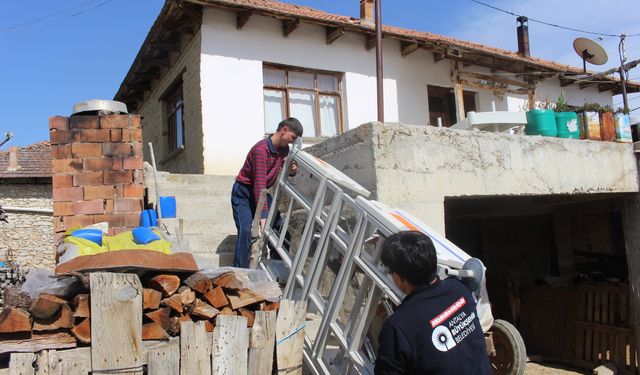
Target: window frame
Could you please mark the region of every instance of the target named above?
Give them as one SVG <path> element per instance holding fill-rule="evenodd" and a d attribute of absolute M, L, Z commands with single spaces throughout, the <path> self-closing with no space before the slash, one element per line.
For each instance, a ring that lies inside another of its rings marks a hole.
<path fill-rule="evenodd" d="M 263 97 L 265 90 L 278 91 L 282 92 L 284 97 L 285 111 L 285 118 L 291 117 L 289 94 L 291 90 L 298 91 L 309 92 L 315 94 L 315 121 L 314 134 L 311 136 L 305 136 L 302 138 L 328 138 L 332 136 L 323 136 L 321 132 L 322 128 L 320 114 L 320 96 L 331 96 L 337 98 L 338 126 L 336 130 L 336 135 L 340 135 L 344 132 L 343 99 L 343 74 L 338 72 L 315 69 L 295 67 L 269 63 L 263 64 L 263 74 L 265 69 L 279 70 L 284 72 L 285 85 L 283 86 L 263 83 Z M 313 76 L 314 89 L 289 85 L 289 72 L 311 73 Z M 318 75 L 326 75 L 335 77 L 337 80 L 337 92 L 332 91 L 320 90 L 318 80 Z M 265 134 L 268 134 L 265 123 Z"/>
<path fill-rule="evenodd" d="M 442 119 L 443 123 L 442 127 L 449 127 L 457 123 L 457 103 L 455 100 L 454 88 L 451 87 L 427 84 L 428 123 L 432 126 L 438 126 L 437 121 L 432 124 L 431 115 L 433 110 L 431 107 L 431 98 L 442 100 L 444 110 Z M 463 90 L 463 98 L 465 115 L 470 111 L 476 111 L 478 106 L 478 91 L 468 90 Z M 470 98 L 474 100 L 467 100 Z"/>
<path fill-rule="evenodd" d="M 186 142 L 185 111 L 184 109 L 185 105 L 182 74 L 166 89 L 166 90 L 162 97 L 165 107 L 164 115 L 166 123 L 167 135 L 167 144 L 168 155 L 184 150 Z M 181 144 L 178 144 L 177 112 L 181 114 L 181 126 L 182 140 Z M 172 121 L 172 117 L 177 120 Z"/>

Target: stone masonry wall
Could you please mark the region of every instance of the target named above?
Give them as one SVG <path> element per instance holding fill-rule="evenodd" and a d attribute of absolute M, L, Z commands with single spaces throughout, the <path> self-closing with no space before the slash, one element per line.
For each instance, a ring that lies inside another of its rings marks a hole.
<path fill-rule="evenodd" d="M 55 264 L 55 249 L 53 245 L 53 222 L 51 214 L 37 213 L 25 213 L 7 212 L 8 223 L 0 222 L 0 261 L 14 261 L 23 268 L 53 268 Z M 0 188 L 0 205 L 8 207 L 52 209 L 52 193 L 50 184 L 3 184 Z"/>
<path fill-rule="evenodd" d="M 49 122 L 52 151 L 52 176 L 54 216 L 54 229 L 57 241 L 66 230 L 102 222 L 109 222 L 109 234 L 113 235 L 138 226 L 140 213 L 142 209 L 144 190 L 143 183 L 142 134 L 139 115 L 107 115 L 95 116 L 52 117 Z"/>

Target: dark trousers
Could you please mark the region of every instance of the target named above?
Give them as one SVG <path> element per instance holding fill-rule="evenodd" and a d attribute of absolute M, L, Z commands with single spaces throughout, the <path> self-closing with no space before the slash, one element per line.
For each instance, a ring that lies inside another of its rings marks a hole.
<path fill-rule="evenodd" d="M 252 243 L 251 228 L 253 219 L 256 209 L 257 202 L 255 200 L 252 187 L 248 185 L 242 184 L 236 181 L 232 187 L 231 201 L 234 221 L 238 232 L 233 264 L 234 267 L 249 268 L 251 241 Z"/>
<path fill-rule="evenodd" d="M 252 186 L 243 184 L 235 181 L 232 190 L 231 199 L 234 221 L 238 232 L 235 249 L 233 267 L 248 268 L 250 260 L 252 239 L 251 232 L 251 228 L 256 209 L 257 203 L 253 195 L 253 190 Z M 279 212 L 276 212 L 276 216 L 274 220 L 273 229 L 280 232 L 283 221 Z M 278 253 L 269 246 L 270 252 L 271 259 L 281 259 Z M 288 231 L 285 235 L 286 240 L 284 246 L 288 250 L 290 238 Z M 267 202 L 270 208 L 272 201 L 271 194 L 267 194 Z"/>

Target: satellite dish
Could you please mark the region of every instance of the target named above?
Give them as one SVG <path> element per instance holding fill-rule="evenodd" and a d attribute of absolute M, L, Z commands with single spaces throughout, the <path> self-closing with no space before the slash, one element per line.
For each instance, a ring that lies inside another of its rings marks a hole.
<path fill-rule="evenodd" d="M 586 38 L 576 38 L 573 43 L 574 50 L 583 60 L 583 66 L 585 74 L 586 72 L 586 62 L 596 65 L 604 65 L 608 60 L 608 56 L 604 48 L 594 41 Z"/>

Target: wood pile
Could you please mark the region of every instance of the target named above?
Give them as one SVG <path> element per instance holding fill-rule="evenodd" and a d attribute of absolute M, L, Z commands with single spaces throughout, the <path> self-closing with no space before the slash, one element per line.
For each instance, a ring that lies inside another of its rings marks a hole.
<path fill-rule="evenodd" d="M 181 323 L 186 321 L 203 322 L 207 332 L 213 332 L 217 315 L 245 316 L 248 328 L 253 326 L 256 311 L 273 311 L 279 308 L 279 302 L 269 302 L 262 296 L 252 290 L 243 288 L 242 277 L 233 272 L 225 272 L 212 279 L 202 273 L 182 274 L 161 273 L 141 277 L 142 287 L 142 340 L 167 340 L 175 336 L 179 336 Z M 32 299 L 17 287 L 9 287 L 4 290 L 5 306 L 0 316 L 0 353 L 6 353 L 18 343 L 34 343 L 33 350 L 71 347 L 75 344 L 91 344 L 91 303 L 86 274 L 83 288 L 79 288 L 75 295 L 59 296 L 43 293 Z"/>

